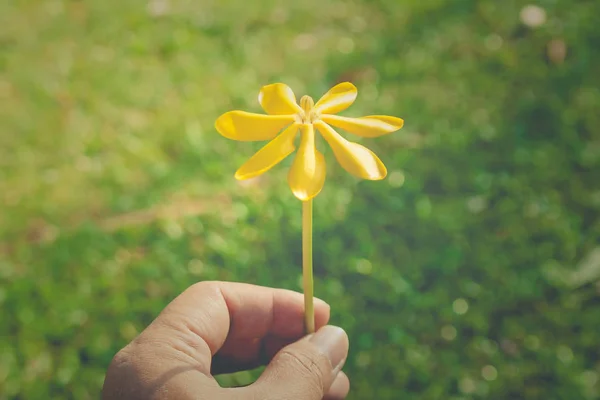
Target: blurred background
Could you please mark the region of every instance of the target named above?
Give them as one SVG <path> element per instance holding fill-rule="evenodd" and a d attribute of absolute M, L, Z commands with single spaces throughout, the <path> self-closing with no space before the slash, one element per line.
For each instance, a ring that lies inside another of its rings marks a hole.
<path fill-rule="evenodd" d="M 390 173 L 384 182 L 358 182 L 339 166 L 325 145 L 329 178 L 315 202 L 315 293 L 332 305 L 332 322 L 348 330 L 352 351 L 345 368 L 352 381 L 351 399 L 600 399 L 600 49 L 599 2 L 595 0 L 540 0 L 536 2 L 483 0 L 307 0 L 301 1 L 245 0 L 10 0 L 1 2 L 0 269 L 0 399 L 98 398 L 105 371 L 114 353 L 135 337 L 172 298 L 196 281 L 217 279 L 301 290 L 301 206 L 288 189 L 285 177 L 291 158 L 260 178 L 238 183 L 232 175 L 263 143 L 232 142 L 218 135 L 212 124 L 221 113 L 234 109 L 260 112 L 256 95 L 265 83 L 286 82 L 300 95 L 318 97 L 337 82 L 352 81 L 359 89 L 358 100 L 344 115 L 388 114 L 405 118 L 405 128 L 391 135 L 362 141 L 382 158 Z M 251 382 L 257 372 L 221 377 L 224 386 Z"/>

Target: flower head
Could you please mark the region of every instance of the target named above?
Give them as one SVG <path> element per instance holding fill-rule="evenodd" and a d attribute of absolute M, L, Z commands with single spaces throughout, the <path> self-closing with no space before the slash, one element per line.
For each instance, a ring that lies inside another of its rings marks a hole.
<path fill-rule="evenodd" d="M 267 144 L 238 169 L 234 176 L 239 180 L 248 179 L 266 172 L 296 150 L 295 139 L 299 131 L 301 136 L 298 150 L 288 175 L 288 183 L 294 195 L 302 201 L 310 200 L 320 192 L 324 184 L 326 167 L 323 154 L 315 147 L 315 130 L 317 130 L 330 146 L 337 160 L 346 171 L 360 178 L 371 180 L 382 180 L 387 174 L 385 166 L 374 153 L 362 145 L 346 140 L 335 131 L 332 126 L 339 128 L 358 136 L 372 138 L 393 132 L 403 127 L 403 120 L 396 117 L 378 115 L 353 118 L 334 115 L 350 106 L 357 97 L 357 89 L 352 83 L 344 82 L 333 87 L 315 103 L 311 97 L 303 96 L 298 104 L 292 90 L 285 84 L 279 83 L 263 86 L 257 99 L 267 115 L 238 111 L 230 111 L 220 116 L 215 123 L 216 130 L 226 138 L 242 141 L 252 141 L 271 140 Z"/>

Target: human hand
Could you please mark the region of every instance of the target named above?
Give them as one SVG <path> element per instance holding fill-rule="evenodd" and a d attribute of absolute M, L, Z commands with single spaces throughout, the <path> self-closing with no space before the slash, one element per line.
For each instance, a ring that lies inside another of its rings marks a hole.
<path fill-rule="evenodd" d="M 147 399 L 206 399 L 299 400 L 344 399 L 349 390 L 349 380 L 341 370 L 348 353 L 348 337 L 341 328 L 325 325 L 329 319 L 329 305 L 315 298 L 315 322 L 317 333 L 304 338 L 303 297 L 300 293 L 239 283 L 217 282 L 202 282 L 192 286 L 171 302 L 142 333 L 115 356 L 108 369 L 103 388 L 103 399 L 126 400 Z M 256 382 L 246 387 L 236 388 L 221 388 L 212 375 L 250 369 L 268 363 L 267 367 Z"/>

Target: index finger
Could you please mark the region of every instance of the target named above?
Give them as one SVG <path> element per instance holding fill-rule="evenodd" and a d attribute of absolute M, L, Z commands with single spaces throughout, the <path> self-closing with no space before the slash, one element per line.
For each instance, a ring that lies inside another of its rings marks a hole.
<path fill-rule="evenodd" d="M 304 330 L 303 314 L 304 310 L 303 295 L 294 291 L 264 287 L 242 283 L 212 281 L 198 283 L 190 287 L 170 303 L 147 330 L 160 336 L 179 340 L 194 351 L 194 357 L 203 358 L 203 368 L 223 345 L 226 339 L 259 339 L 268 335 L 289 338 L 302 337 Z M 316 297 L 314 302 L 315 316 L 315 324 L 317 329 L 328 322 L 330 309 L 328 304 Z"/>

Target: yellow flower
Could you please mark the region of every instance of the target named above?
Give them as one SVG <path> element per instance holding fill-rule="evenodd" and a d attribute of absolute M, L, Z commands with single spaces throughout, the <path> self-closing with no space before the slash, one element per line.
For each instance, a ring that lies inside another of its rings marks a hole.
<path fill-rule="evenodd" d="M 294 143 L 297 132 L 301 132 L 299 148 L 288 175 L 288 183 L 294 195 L 302 201 L 310 200 L 320 192 L 325 181 L 326 167 L 323 154 L 315 147 L 315 127 L 331 147 L 336 158 L 343 168 L 357 177 L 370 180 L 379 180 L 384 178 L 387 173 L 385 166 L 375 154 L 360 144 L 349 141 L 340 136 L 331 126 L 337 127 L 362 137 L 373 138 L 396 131 L 403 126 L 403 120 L 396 117 L 375 115 L 357 118 L 352 118 L 334 115 L 350 106 L 357 97 L 357 89 L 353 84 L 346 82 L 335 86 L 315 103 L 310 96 L 302 96 L 299 106 L 292 90 L 285 84 L 279 83 L 263 86 L 257 100 L 268 115 L 258 114 L 241 111 L 230 111 L 220 116 L 215 123 L 216 130 L 226 138 L 242 141 L 251 141 L 272 140 L 239 168 L 235 175 L 238 180 L 248 179 L 266 172 L 293 152 L 296 148 Z"/>

